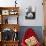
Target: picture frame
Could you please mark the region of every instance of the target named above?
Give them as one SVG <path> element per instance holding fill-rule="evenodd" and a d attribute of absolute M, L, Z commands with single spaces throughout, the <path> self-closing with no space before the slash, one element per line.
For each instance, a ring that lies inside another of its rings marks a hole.
<path fill-rule="evenodd" d="M 17 15 L 18 12 L 15 10 L 10 10 L 9 13 L 11 15 Z"/>
<path fill-rule="evenodd" d="M 32 12 L 30 13 L 24 17 L 27 19 L 35 19 L 35 12 Z"/>
<path fill-rule="evenodd" d="M 26 7 L 27 12 L 26 10 L 26 14 L 25 18 L 28 19 L 35 19 L 36 13 L 36 11 L 34 7 L 30 6 L 27 8 Z"/>
<path fill-rule="evenodd" d="M 18 40 L 18 32 L 15 32 L 9 28 L 5 28 L 4 30 L 3 28 L 2 35 L 1 36 L 3 41 L 5 41 L 14 40 L 12 41 Z"/>
<path fill-rule="evenodd" d="M 2 10 L 2 15 L 9 15 L 9 10 Z"/>
<path fill-rule="evenodd" d="M 3 41 L 7 41 L 12 40 L 12 30 L 9 28 L 5 28 L 4 30 L 3 28 L 2 35 L 1 36 Z"/>

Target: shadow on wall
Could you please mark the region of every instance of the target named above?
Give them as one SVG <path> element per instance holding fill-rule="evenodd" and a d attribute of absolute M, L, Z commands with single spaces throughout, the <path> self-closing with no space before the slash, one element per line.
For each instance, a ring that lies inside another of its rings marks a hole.
<path fill-rule="evenodd" d="M 40 42 L 43 43 L 43 33 L 42 26 L 21 26 L 20 28 L 19 37 L 20 41 L 21 41 L 25 32 L 28 28 L 31 28 L 35 31 Z"/>

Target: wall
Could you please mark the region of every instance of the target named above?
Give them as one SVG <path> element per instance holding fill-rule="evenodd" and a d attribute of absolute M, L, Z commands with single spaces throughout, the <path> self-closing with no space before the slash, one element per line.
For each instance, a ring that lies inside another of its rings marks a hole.
<path fill-rule="evenodd" d="M 43 26 L 44 22 L 43 24 L 43 17 L 44 19 L 43 12 L 42 0 L 17 0 L 17 2 L 18 4 L 16 5 L 20 7 L 20 10 L 19 14 L 20 12 L 19 16 L 20 14 L 19 18 L 19 22 L 20 26 Z M 29 19 L 31 20 L 26 20 L 25 18 L 26 14 L 25 11 L 26 13 L 26 8 L 28 8 L 28 6 L 32 6 L 34 10 L 35 7 L 36 13 L 36 18 L 33 20 Z M 9 7 L 10 6 L 14 6 L 16 4 L 14 2 L 15 0 L 14 1 L 12 0 L 7 1 L 9 0 L 0 0 L 0 6 L 4 7 L 5 5 L 5 7 L 8 6 Z"/>

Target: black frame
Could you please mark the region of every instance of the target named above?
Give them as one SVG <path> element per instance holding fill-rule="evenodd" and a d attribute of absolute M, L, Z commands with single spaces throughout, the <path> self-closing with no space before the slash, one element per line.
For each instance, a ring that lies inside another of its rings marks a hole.
<path fill-rule="evenodd" d="M 33 17 L 27 17 L 28 15 L 24 17 L 27 19 L 35 19 L 35 12 L 31 12 L 33 15 Z"/>

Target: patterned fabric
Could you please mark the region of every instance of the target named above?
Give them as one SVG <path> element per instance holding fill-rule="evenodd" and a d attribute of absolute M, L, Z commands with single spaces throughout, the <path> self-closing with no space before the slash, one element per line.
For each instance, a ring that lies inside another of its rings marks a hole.
<path fill-rule="evenodd" d="M 37 36 L 36 33 L 33 31 L 33 29 L 30 28 L 29 29 L 27 29 L 27 31 L 26 31 L 21 43 L 22 46 L 42 46 L 40 44 L 36 37 Z M 30 41 L 31 40 L 31 42 Z M 32 45 L 31 44 L 32 44 Z M 33 45 L 34 44 L 34 45 Z"/>

